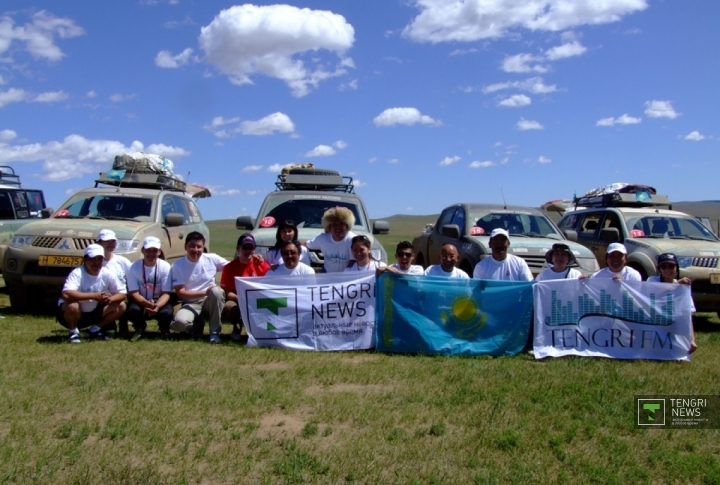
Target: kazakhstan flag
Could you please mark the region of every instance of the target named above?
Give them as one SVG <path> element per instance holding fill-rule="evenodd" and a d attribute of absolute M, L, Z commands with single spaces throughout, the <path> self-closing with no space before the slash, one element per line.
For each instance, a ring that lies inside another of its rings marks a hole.
<path fill-rule="evenodd" d="M 377 279 L 376 334 L 376 349 L 380 351 L 406 353 L 416 353 L 471 356 L 476 355 L 515 355 L 523 349 L 528 338 L 533 306 L 532 282 L 516 282 L 401 275 L 385 272 Z"/>

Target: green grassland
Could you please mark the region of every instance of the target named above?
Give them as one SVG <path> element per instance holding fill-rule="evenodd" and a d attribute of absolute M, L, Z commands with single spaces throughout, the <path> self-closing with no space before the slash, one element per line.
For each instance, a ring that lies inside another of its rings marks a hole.
<path fill-rule="evenodd" d="M 634 428 L 633 396 L 643 394 L 717 394 L 720 380 L 720 323 L 715 315 L 696 315 L 695 324 L 699 348 L 689 363 L 570 358 L 535 360 L 529 354 L 498 358 L 460 358 L 384 354 L 369 351 L 310 353 L 244 347 L 229 341 L 227 327 L 221 346 L 185 337 L 161 342 L 151 325 L 148 340 L 133 342 L 118 338 L 108 342 L 85 341 L 80 345 L 65 344 L 66 333 L 48 316 L 13 315 L 6 294 L 0 295 L 0 407 L 0 484 L 188 484 L 243 483 L 252 484 L 317 483 L 407 484 L 594 483 L 600 484 L 655 483 L 720 484 L 720 430 L 650 430 Z M 210 222 L 213 251 L 231 257 L 238 232 L 229 221 Z M 425 219 L 391 220 L 391 234 L 380 238 L 391 255 L 398 240 L 409 239 L 423 228 Z"/>

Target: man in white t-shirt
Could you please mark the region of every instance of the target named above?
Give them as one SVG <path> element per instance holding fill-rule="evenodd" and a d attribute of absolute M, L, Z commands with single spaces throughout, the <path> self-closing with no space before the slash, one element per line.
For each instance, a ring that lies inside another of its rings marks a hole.
<path fill-rule="evenodd" d="M 112 271 L 115 275 L 117 279 L 122 285 L 126 285 L 126 277 L 131 265 L 131 261 L 123 256 L 114 254 L 117 247 L 118 241 L 115 232 L 108 229 L 104 229 L 99 232 L 97 239 L 97 243 L 104 248 L 104 252 L 105 258 L 103 266 Z"/>
<path fill-rule="evenodd" d="M 331 273 L 334 272 L 343 272 L 352 258 L 351 243 L 352 239 L 356 235 L 349 230 L 355 225 L 355 217 L 353 213 L 350 209 L 343 207 L 334 207 L 324 212 L 322 219 L 322 224 L 325 232 L 306 242 L 306 247 L 311 250 L 321 250 L 324 260 L 323 272 Z"/>
<path fill-rule="evenodd" d="M 81 343 L 78 329 L 88 328 L 87 337 L 92 338 L 111 340 L 102 329 L 115 320 L 125 311 L 125 289 L 117 280 L 111 271 L 103 267 L 104 257 L 104 249 L 96 244 L 90 244 L 84 249 L 83 264 L 72 271 L 68 276 L 65 282 L 58 305 L 56 317 L 58 322 L 69 330 L 68 342 L 72 343 Z"/>
<path fill-rule="evenodd" d="M 424 271 L 421 266 L 412 264 L 415 259 L 415 255 L 413 246 L 411 242 L 405 240 L 397 244 L 395 256 L 397 261 L 398 262 L 391 265 L 379 268 L 376 273 L 381 274 L 384 270 L 398 274 L 419 275 L 423 275 Z"/>
<path fill-rule="evenodd" d="M 424 274 L 428 276 L 438 276 L 463 279 L 469 279 L 469 275 L 464 271 L 455 267 L 455 265 L 459 259 L 459 254 L 456 247 L 450 244 L 446 244 L 442 248 L 439 256 L 440 264 L 430 266 L 425 270 Z"/>
<path fill-rule="evenodd" d="M 209 319 L 210 343 L 220 343 L 221 325 L 221 316 L 225 301 L 225 293 L 220 286 L 216 285 L 215 278 L 216 274 L 229 262 L 215 253 L 204 253 L 205 245 L 205 238 L 201 233 L 194 231 L 187 235 L 185 244 L 186 256 L 174 262 L 171 271 L 172 285 L 178 296 L 182 301 L 182 307 L 175 316 L 171 324 L 171 329 L 180 332 L 193 332 L 195 321 L 201 322 L 201 318 L 206 315 Z M 203 331 L 198 324 L 199 329 L 194 330 L 199 333 Z"/>
<path fill-rule="evenodd" d="M 279 249 L 282 263 L 273 265 L 265 275 L 266 276 L 297 275 L 306 275 L 315 274 L 315 271 L 309 266 L 300 261 L 301 250 L 302 246 L 296 241 L 284 241 Z"/>
<path fill-rule="evenodd" d="M 544 270 L 536 276 L 536 281 L 543 281 L 565 279 L 578 279 L 583 275 L 577 269 L 573 268 L 577 263 L 576 257 L 567 244 L 561 243 L 555 243 L 550 250 L 546 252 L 545 258 L 546 262 L 552 266 Z"/>
<path fill-rule="evenodd" d="M 509 233 L 505 229 L 497 228 L 491 232 L 489 243 L 491 251 L 491 257 L 487 257 L 479 262 L 475 267 L 473 274 L 473 279 L 499 280 L 510 281 L 533 281 L 533 276 L 526 262 L 521 258 L 507 252 L 510 245 Z"/>
<path fill-rule="evenodd" d="M 172 290 L 171 271 L 171 265 L 158 257 L 161 253 L 161 242 L 158 238 L 150 236 L 144 239 L 141 250 L 143 258 L 133 263 L 127 274 L 127 283 L 129 303 L 126 315 L 136 331 L 132 339 L 136 341 L 142 339 L 146 330 L 147 320 L 157 319 L 162 339 L 168 339 L 170 324 L 173 318 L 173 308 L 170 302 L 170 294 Z"/>
<path fill-rule="evenodd" d="M 642 277 L 638 271 L 626 265 L 627 263 L 627 251 L 624 245 L 616 242 L 609 245 L 605 257 L 607 267 L 602 269 L 590 276 L 592 278 L 601 278 L 632 281 L 642 281 Z"/>

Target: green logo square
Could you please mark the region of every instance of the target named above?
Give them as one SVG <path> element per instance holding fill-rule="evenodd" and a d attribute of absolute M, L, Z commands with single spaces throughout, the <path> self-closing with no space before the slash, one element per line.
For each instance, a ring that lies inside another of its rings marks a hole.
<path fill-rule="evenodd" d="M 640 426 L 665 426 L 665 399 L 645 399 L 637 398 L 637 424 Z"/>

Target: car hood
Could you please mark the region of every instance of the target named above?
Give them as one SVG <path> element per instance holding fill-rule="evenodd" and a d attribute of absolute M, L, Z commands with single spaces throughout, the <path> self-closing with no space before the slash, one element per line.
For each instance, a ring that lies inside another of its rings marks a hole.
<path fill-rule="evenodd" d="M 277 228 L 269 228 L 265 229 L 261 228 L 255 228 L 252 232 L 258 246 L 261 247 L 271 247 L 275 245 Z M 322 228 L 299 228 L 298 235 L 299 240 L 304 241 L 312 239 L 325 232 Z M 374 243 L 374 236 L 367 231 L 354 229 L 351 231 L 357 235 L 365 235 Z"/>
<path fill-rule="evenodd" d="M 544 256 L 546 252 L 550 250 L 553 244 L 558 243 L 566 244 L 577 258 L 594 258 L 593 253 L 586 247 L 578 243 L 567 240 L 539 237 L 532 238 L 526 237 L 510 236 L 510 242 L 509 253 L 513 253 L 519 256 L 530 255 L 540 255 Z M 489 248 L 489 236 L 474 236 L 473 238 L 482 243 L 485 247 Z"/>
<path fill-rule="evenodd" d="M 21 227 L 16 235 L 31 236 L 66 236 L 91 239 L 96 240 L 99 232 L 103 229 L 109 229 L 115 232 L 118 239 L 132 239 L 139 230 L 144 227 L 149 225 L 148 222 L 127 221 L 88 219 L 72 219 L 52 218 L 29 223 Z"/>
<path fill-rule="evenodd" d="M 629 248 L 633 246 L 642 248 L 653 249 L 659 253 L 673 253 L 677 256 L 700 256 L 713 257 L 720 256 L 720 242 L 712 241 L 708 241 L 660 238 L 629 238 L 625 240 L 625 245 Z"/>

